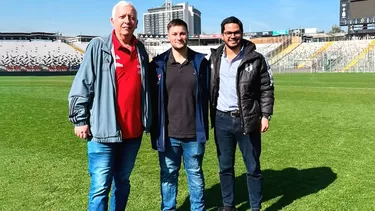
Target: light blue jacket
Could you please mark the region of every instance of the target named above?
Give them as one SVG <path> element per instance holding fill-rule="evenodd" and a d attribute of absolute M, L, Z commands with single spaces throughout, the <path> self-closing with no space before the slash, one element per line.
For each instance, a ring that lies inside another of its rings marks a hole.
<path fill-rule="evenodd" d="M 116 93 L 115 56 L 112 41 L 112 33 L 108 36 L 95 38 L 89 43 L 79 69 L 75 77 L 68 97 L 69 107 L 69 120 L 76 126 L 89 125 L 92 136 L 87 139 L 103 143 L 112 143 L 121 142 L 121 130 L 116 118 Z M 145 131 L 149 132 L 151 124 L 151 109 L 148 76 L 148 67 L 149 57 L 142 43 L 139 40 L 136 47 L 141 68 L 142 98 L 142 121 Z"/>

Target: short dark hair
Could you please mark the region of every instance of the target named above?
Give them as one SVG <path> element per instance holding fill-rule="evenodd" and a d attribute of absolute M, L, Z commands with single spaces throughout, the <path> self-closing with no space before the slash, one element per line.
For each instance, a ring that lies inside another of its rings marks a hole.
<path fill-rule="evenodd" d="M 221 33 L 224 33 L 226 23 L 227 24 L 234 23 L 234 24 L 238 24 L 240 28 L 241 32 L 243 32 L 243 25 L 241 21 L 237 18 L 233 16 L 229 17 L 223 20 L 221 24 Z"/>
<path fill-rule="evenodd" d="M 180 19 L 174 19 L 170 21 L 167 26 L 168 32 L 170 28 L 174 26 L 181 26 L 185 27 L 186 31 L 188 31 L 188 27 L 185 21 L 184 21 Z"/>

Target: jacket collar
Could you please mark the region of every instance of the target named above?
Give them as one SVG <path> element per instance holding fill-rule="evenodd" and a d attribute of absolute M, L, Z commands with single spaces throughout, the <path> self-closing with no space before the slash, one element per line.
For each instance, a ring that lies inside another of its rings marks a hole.
<path fill-rule="evenodd" d="M 103 50 L 110 54 L 112 50 L 113 45 L 112 42 L 112 33 L 111 33 L 108 35 L 100 38 L 103 40 L 104 44 L 102 47 L 102 51 Z"/>
<path fill-rule="evenodd" d="M 108 35 L 100 38 L 104 41 L 104 44 L 102 48 L 102 50 L 106 51 L 107 53 L 111 54 L 111 53 L 113 50 L 113 43 L 112 41 L 113 37 L 113 33 L 111 33 Z M 139 48 L 140 42 L 136 41 L 138 42 L 134 42 L 136 43 L 136 48 Z M 134 38 L 135 39 L 136 39 L 135 35 Z"/>
<path fill-rule="evenodd" d="M 171 47 L 170 49 L 154 58 L 154 62 L 159 66 L 162 67 L 168 62 L 169 57 L 171 53 Z M 194 51 L 189 48 L 188 49 L 188 53 L 193 61 L 196 67 L 199 67 L 198 64 L 204 59 L 205 55 L 206 54 L 199 53 Z M 200 68 L 196 68 L 198 69 Z"/>

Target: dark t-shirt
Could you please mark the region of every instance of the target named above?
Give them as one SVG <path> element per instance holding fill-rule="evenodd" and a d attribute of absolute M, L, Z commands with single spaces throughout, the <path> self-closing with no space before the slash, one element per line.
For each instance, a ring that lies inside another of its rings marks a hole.
<path fill-rule="evenodd" d="M 168 136 L 172 138 L 196 138 L 196 102 L 195 98 L 196 84 L 196 72 L 193 66 L 193 62 L 190 54 L 188 57 L 182 64 L 176 62 L 171 51 L 167 64 L 166 73 L 166 87 L 167 93 L 166 97 L 167 115 L 166 114 Z"/>

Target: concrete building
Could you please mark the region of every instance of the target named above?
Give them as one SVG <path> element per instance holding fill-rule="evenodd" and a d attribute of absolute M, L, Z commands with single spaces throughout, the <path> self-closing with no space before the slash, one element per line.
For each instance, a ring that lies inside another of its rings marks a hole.
<path fill-rule="evenodd" d="M 172 19 L 178 18 L 183 20 L 187 23 L 189 31 L 189 35 L 197 35 L 201 34 L 201 12 L 197 9 L 187 3 L 180 3 L 172 6 Z M 143 34 L 163 35 L 167 34 L 167 27 L 166 29 L 168 23 L 165 23 L 166 18 L 165 17 L 166 15 L 165 4 L 160 7 L 148 9 L 148 13 L 143 14 Z"/>

